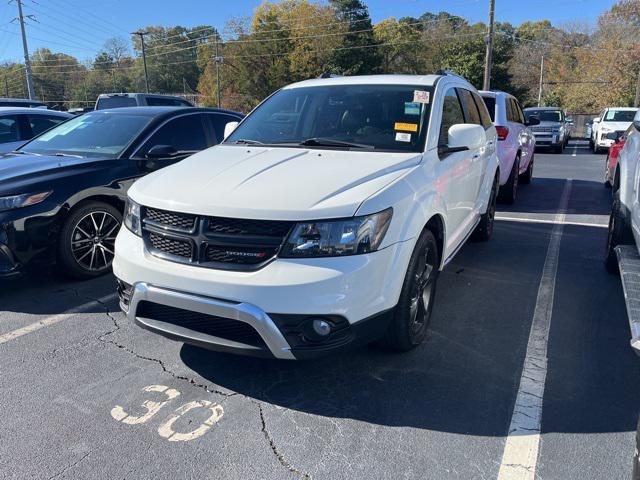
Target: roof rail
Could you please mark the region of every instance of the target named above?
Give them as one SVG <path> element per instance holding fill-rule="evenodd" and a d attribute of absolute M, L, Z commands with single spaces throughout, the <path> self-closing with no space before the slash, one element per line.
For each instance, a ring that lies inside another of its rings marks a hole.
<path fill-rule="evenodd" d="M 324 79 L 329 78 L 333 78 L 342 77 L 342 75 L 335 74 L 330 72 L 324 72 L 317 78 Z"/>
<path fill-rule="evenodd" d="M 464 77 L 452 71 L 448 70 L 441 69 L 437 71 L 436 70 L 436 75 L 449 76 L 454 76 L 464 80 L 467 81 Z"/>

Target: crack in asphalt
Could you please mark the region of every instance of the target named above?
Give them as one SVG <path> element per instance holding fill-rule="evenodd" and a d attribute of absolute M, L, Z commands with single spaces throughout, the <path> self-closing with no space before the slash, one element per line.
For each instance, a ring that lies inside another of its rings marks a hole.
<path fill-rule="evenodd" d="M 93 451 L 89 451 L 76 461 L 63 468 L 62 470 L 52 476 L 48 477 L 48 480 L 52 480 L 59 477 L 69 470 L 76 466 L 87 458 L 92 452 Z"/>
<path fill-rule="evenodd" d="M 264 412 L 261 403 L 257 402 L 262 426 L 262 431 L 272 451 L 282 466 L 286 468 L 291 472 L 306 480 L 310 480 L 313 476 L 300 470 L 288 461 L 280 451 L 277 446 L 267 427 Z"/>
<path fill-rule="evenodd" d="M 120 326 L 117 319 L 113 314 L 105 302 L 95 298 L 87 297 L 99 304 L 104 308 L 106 316 L 113 322 L 114 328 L 98 336 L 98 340 L 103 343 L 109 343 L 126 352 L 140 359 L 156 363 L 167 373 L 176 379 L 188 382 L 191 385 L 204 390 L 209 393 L 220 395 L 227 398 L 239 395 L 258 405 L 261 424 L 261 429 L 267 441 L 272 452 L 283 467 L 305 480 L 311 480 L 312 476 L 302 471 L 286 460 L 284 456 L 278 448 L 273 438 L 268 430 L 263 410 L 262 403 L 244 395 L 234 392 L 230 393 L 211 388 L 204 384 L 198 382 L 191 378 L 177 374 L 169 369 L 162 360 L 139 354 L 132 349 L 112 339 L 105 338 L 120 330 Z"/>

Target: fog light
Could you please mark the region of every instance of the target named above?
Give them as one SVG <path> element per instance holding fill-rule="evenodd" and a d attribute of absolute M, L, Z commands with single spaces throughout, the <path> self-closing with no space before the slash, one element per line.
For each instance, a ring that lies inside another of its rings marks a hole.
<path fill-rule="evenodd" d="M 318 319 L 313 319 L 312 325 L 314 332 L 319 336 L 324 337 L 330 334 L 331 330 L 330 324 L 324 320 Z"/>

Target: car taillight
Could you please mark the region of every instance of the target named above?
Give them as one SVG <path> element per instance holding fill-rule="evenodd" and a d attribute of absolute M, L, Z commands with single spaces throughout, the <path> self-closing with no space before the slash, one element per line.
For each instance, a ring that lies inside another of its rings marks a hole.
<path fill-rule="evenodd" d="M 507 139 L 509 133 L 509 129 L 507 127 L 501 126 L 496 126 L 497 136 L 498 134 L 498 140 L 502 141 Z"/>

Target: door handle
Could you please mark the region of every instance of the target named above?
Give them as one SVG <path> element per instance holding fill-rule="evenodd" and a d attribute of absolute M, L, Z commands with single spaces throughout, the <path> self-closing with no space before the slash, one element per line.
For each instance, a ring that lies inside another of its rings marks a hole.
<path fill-rule="evenodd" d="M 472 156 L 472 160 L 475 161 L 477 161 L 480 157 L 480 155 L 478 154 L 476 154 Z"/>

